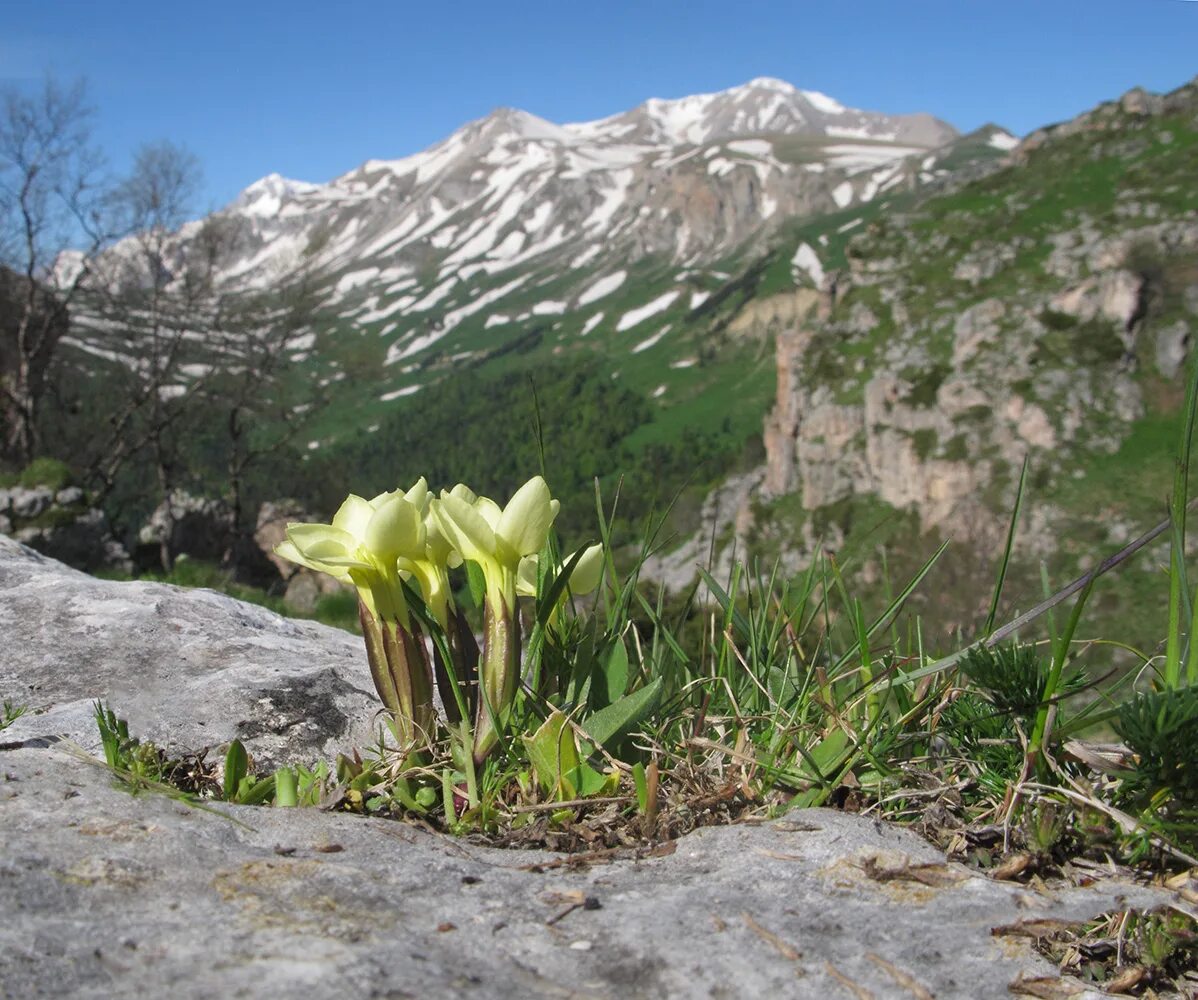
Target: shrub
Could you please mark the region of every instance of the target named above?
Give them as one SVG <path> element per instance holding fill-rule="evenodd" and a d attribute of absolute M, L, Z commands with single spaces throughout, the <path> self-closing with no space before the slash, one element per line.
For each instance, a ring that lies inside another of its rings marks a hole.
<path fill-rule="evenodd" d="M 60 460 L 48 457 L 41 457 L 32 461 L 20 474 L 17 481 L 20 486 L 30 488 L 41 486 L 57 491 L 73 484 L 73 477 L 69 466 Z"/>

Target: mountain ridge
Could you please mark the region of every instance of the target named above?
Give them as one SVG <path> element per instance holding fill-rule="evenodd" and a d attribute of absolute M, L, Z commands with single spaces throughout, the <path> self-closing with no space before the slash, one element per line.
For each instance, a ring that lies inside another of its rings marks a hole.
<path fill-rule="evenodd" d="M 320 304 L 311 352 L 337 365 L 338 341 L 355 335 L 377 343 L 382 354 L 378 399 L 384 403 L 425 386 L 427 365 L 441 357 L 475 359 L 528 338 L 546 326 L 569 340 L 612 341 L 636 327 L 639 336 L 626 349 L 648 351 L 720 285 L 725 260 L 743 256 L 789 220 L 833 211 L 948 176 L 940 164 L 962 139 L 953 127 L 928 115 L 889 116 L 847 108 L 828 96 L 764 77 L 726 91 L 671 100 L 652 99 L 628 111 L 590 122 L 557 125 L 524 111 L 502 108 L 466 124 L 430 148 L 397 160 L 371 160 L 323 185 L 270 174 L 250 185 L 228 206 L 207 219 L 188 223 L 167 243 L 165 268 L 182 272 L 193 245 L 211 221 L 226 223 L 215 282 L 231 293 L 269 290 L 293 282 L 302 270 Z M 95 356 L 114 353 L 104 322 L 83 317 L 73 340 Z M 665 363 L 684 362 L 697 347 L 674 335 L 664 342 Z M 636 283 L 644 292 L 616 311 L 602 308 Z M 112 267 L 110 284 L 128 279 L 119 267 Z M 120 244 L 107 257 L 120 262 Z"/>

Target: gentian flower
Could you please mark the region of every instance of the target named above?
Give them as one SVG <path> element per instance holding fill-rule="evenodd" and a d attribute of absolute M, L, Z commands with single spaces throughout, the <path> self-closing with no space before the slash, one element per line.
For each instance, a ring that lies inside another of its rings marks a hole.
<path fill-rule="evenodd" d="M 459 486 L 432 501 L 429 514 L 444 538 L 462 558 L 478 564 L 485 580 L 484 639 L 480 668 L 480 696 L 476 714 L 474 756 L 480 763 L 493 747 L 515 699 L 520 677 L 520 625 L 517 604 L 517 578 L 521 559 L 541 551 L 560 504 L 550 496 L 546 481 L 538 475 L 523 485 L 504 508 Z"/>

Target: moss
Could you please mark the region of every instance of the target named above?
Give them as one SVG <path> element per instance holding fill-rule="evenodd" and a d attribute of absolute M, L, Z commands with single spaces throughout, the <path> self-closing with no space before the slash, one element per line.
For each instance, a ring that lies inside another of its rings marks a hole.
<path fill-rule="evenodd" d="M 969 407 L 962 411 L 955 419 L 955 424 L 969 426 L 988 426 L 993 416 L 993 409 L 987 404 L 978 404 Z"/>
<path fill-rule="evenodd" d="M 938 438 L 934 429 L 924 428 L 914 431 L 911 435 L 916 453 L 921 461 L 927 461 L 936 450 L 938 443 Z"/>
<path fill-rule="evenodd" d="M 969 459 L 969 451 L 968 438 L 963 434 L 955 435 L 945 443 L 942 453 L 943 457 L 950 461 L 963 461 Z"/>
<path fill-rule="evenodd" d="M 1046 307 L 1039 315 L 1039 320 L 1046 328 L 1056 331 L 1065 331 L 1077 326 L 1079 320 L 1075 316 Z"/>
<path fill-rule="evenodd" d="M 936 363 L 923 369 L 903 373 L 903 377 L 910 382 L 911 386 L 904 397 L 905 401 L 911 405 L 923 408 L 930 408 L 936 406 L 938 390 L 951 373 L 952 369 L 948 364 Z"/>
<path fill-rule="evenodd" d="M 1096 318 L 1065 328 L 1050 328 L 1037 341 L 1030 362 L 1036 366 L 1080 365 L 1099 368 L 1117 363 L 1125 356 L 1126 349 L 1113 323 L 1102 318 Z"/>
<path fill-rule="evenodd" d="M 78 512 L 76 511 L 56 506 L 52 506 L 32 519 L 19 519 L 19 526 L 23 528 L 52 529 L 69 526 L 77 520 Z"/>

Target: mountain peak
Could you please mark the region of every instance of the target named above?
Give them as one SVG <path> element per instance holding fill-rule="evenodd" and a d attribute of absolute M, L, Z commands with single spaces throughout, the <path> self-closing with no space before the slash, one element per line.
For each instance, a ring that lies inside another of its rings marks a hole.
<path fill-rule="evenodd" d="M 772 77 L 762 76 L 753 79 L 733 90 L 753 89 L 760 90 L 769 90 L 789 94 L 798 92 L 796 87 L 784 80 Z"/>
<path fill-rule="evenodd" d="M 570 141 L 571 135 L 559 125 L 524 110 L 505 106 L 493 110 L 483 121 L 484 126 L 489 131 L 500 130 L 524 139 Z"/>

